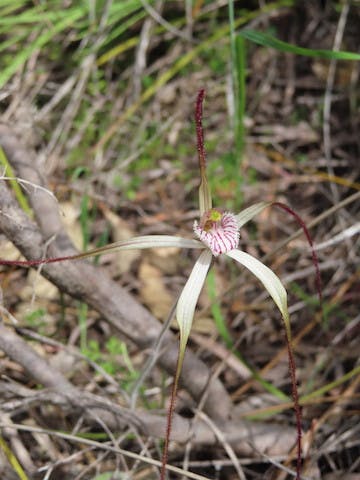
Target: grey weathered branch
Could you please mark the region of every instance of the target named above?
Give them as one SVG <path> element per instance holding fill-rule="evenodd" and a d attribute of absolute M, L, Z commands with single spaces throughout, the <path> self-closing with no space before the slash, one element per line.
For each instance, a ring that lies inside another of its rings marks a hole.
<path fill-rule="evenodd" d="M 66 410 L 80 409 L 87 422 L 93 423 L 97 417 L 112 430 L 131 424 L 145 434 L 162 437 L 165 429 L 166 418 L 160 415 L 123 408 L 107 398 L 83 392 L 63 377 L 61 373 L 49 368 L 47 362 L 34 352 L 29 345 L 11 330 L 2 325 L 0 333 L 0 347 L 8 356 L 26 369 L 33 379 L 45 386 L 45 390 L 37 392 L 22 387 L 14 397 L 3 395 L 2 409 L 8 413 L 17 408 L 25 408 L 31 404 L 44 401 L 57 404 Z M 88 304 L 121 333 L 141 348 L 151 350 L 163 327 L 148 311 L 109 277 L 104 270 L 85 261 L 45 264 L 40 271 L 62 291 Z M 77 253 L 63 227 L 58 211 L 56 200 L 43 190 L 29 187 L 27 193 L 36 218 L 36 223 L 29 218 L 18 205 L 4 180 L 0 185 L 0 229 L 28 259 L 39 259 L 44 255 L 54 257 Z M 234 445 L 237 450 L 247 454 L 253 453 L 254 449 L 271 454 L 284 454 L 295 439 L 295 431 L 291 428 L 270 424 L 252 423 L 239 419 L 231 419 L 231 400 L 222 383 L 215 378 L 208 387 L 208 397 L 204 410 L 220 428 L 226 440 Z M 36 154 L 32 151 L 27 151 L 20 141 L 8 127 L 0 124 L 0 141 L 18 176 L 35 185 L 46 187 L 46 182 L 36 168 Z M 211 376 L 210 369 L 188 349 L 182 371 L 182 384 L 196 400 L 200 398 Z M 214 444 L 217 437 L 204 422 L 197 422 L 193 426 L 190 420 L 175 415 L 171 438 L 180 442 L 187 441 L 190 433 L 194 443 Z M 178 345 L 173 334 L 167 332 L 164 337 L 165 350 L 159 358 L 160 365 L 172 374 L 176 367 Z M 0 392 L 9 392 L 10 384 L 0 383 Z M 48 246 L 48 239 L 54 239 Z"/>
<path fill-rule="evenodd" d="M 161 324 L 140 304 L 107 275 L 104 270 L 85 261 L 71 262 L 70 261 L 42 266 L 41 273 L 62 291 L 86 303 L 94 309 L 121 333 L 143 349 L 151 349 L 161 331 Z M 45 190 L 29 188 L 27 194 L 35 214 L 37 223 L 33 222 L 18 205 L 5 182 L 0 182 L 0 230 L 11 240 L 27 259 L 40 259 L 46 251 L 48 256 L 54 257 L 69 255 L 77 253 L 63 227 L 55 200 Z M 18 176 L 36 185 L 46 187 L 46 183 L 42 175 L 37 171 L 35 153 L 26 149 L 10 128 L 0 124 L 0 143 Z M 195 399 L 199 399 L 208 384 L 211 373 L 208 367 L 189 350 L 186 355 L 181 378 L 182 384 Z M 231 406 L 230 397 L 220 381 L 215 378 L 208 387 L 208 399 L 205 406 L 206 413 L 215 420 L 223 420 L 229 417 Z M 178 346 L 173 334 L 169 331 L 164 338 L 165 349 L 159 358 L 159 364 L 170 373 L 175 372 Z M 46 250 L 46 241 L 53 237 L 54 240 Z"/>
<path fill-rule="evenodd" d="M 82 414 L 87 424 L 93 425 L 99 418 L 110 430 L 117 431 L 132 426 L 145 435 L 163 438 L 167 417 L 146 411 L 124 408 L 106 397 L 83 391 L 73 385 L 59 372 L 53 367 L 17 334 L 11 329 L 0 323 L 0 349 L 25 369 L 32 379 L 44 385 L 47 389 L 35 391 L 22 386 L 0 380 L 0 410 L 9 414 L 25 410 L 35 405 L 48 403 L 56 405 L 73 414 Z M 237 450 L 245 454 L 252 454 L 254 448 L 260 452 L 266 452 L 273 455 L 284 454 L 295 438 L 295 430 L 289 427 L 259 423 L 252 423 L 239 419 L 232 419 L 221 424 L 221 430 L 226 441 L 233 444 Z M 187 442 L 190 438 L 194 444 L 205 444 L 210 445 L 218 443 L 216 435 L 206 422 L 199 420 L 194 424 L 188 419 L 175 414 L 172 432 L 172 439 L 181 443 Z"/>

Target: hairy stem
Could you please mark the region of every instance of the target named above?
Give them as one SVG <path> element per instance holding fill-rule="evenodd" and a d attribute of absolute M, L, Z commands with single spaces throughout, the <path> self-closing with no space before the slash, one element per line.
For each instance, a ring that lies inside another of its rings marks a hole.
<path fill-rule="evenodd" d="M 302 229 L 310 247 L 311 248 L 312 258 L 316 273 L 316 287 L 319 299 L 320 308 L 323 312 L 323 306 L 322 287 L 321 276 L 319 266 L 319 262 L 310 233 L 305 223 L 299 215 L 293 210 L 285 204 L 278 202 L 273 202 L 271 206 L 276 206 L 280 208 L 288 213 L 293 216 Z"/>
<path fill-rule="evenodd" d="M 294 404 L 294 408 L 296 419 L 297 434 L 296 453 L 297 462 L 296 469 L 296 480 L 300 480 L 302 461 L 301 457 L 302 453 L 301 439 L 302 437 L 302 415 L 301 408 L 299 402 L 299 398 L 297 384 L 296 371 L 296 367 L 291 340 L 289 336 L 289 332 L 286 330 L 286 341 L 288 353 L 288 357 L 289 369 L 291 379 L 292 387 L 292 395 Z"/>
<path fill-rule="evenodd" d="M 48 258 L 36 260 L 10 260 L 0 259 L 0 265 L 11 266 L 30 267 L 34 267 L 46 264 L 55 263 L 70 260 L 77 260 L 85 258 L 91 256 L 91 250 L 90 252 L 85 253 L 67 256 L 61 257 Z M 92 255 L 96 255 L 93 252 Z"/>
<path fill-rule="evenodd" d="M 302 462 L 301 455 L 301 443 L 302 431 L 301 427 L 302 421 L 302 414 L 299 402 L 296 374 L 296 367 L 291 340 L 291 332 L 286 329 L 286 340 L 288 353 L 289 369 L 292 386 L 292 394 L 296 418 L 297 430 L 297 446 L 296 444 L 297 454 L 296 480 L 300 480 Z M 316 273 L 316 286 L 321 310 L 323 310 L 322 285 L 318 259 L 310 233 L 305 223 L 299 215 L 289 207 L 287 205 L 280 202 L 275 202 L 271 204 L 280 208 L 293 216 L 302 229 L 311 249 L 312 255 L 312 259 Z"/>
<path fill-rule="evenodd" d="M 166 480 L 166 467 L 168 460 L 169 446 L 172 427 L 173 418 L 175 409 L 178 386 L 181 371 L 185 352 L 180 347 L 179 350 L 174 380 L 172 387 L 169 408 L 167 414 L 167 422 L 164 443 L 163 451 L 162 455 L 161 464 L 160 480 Z"/>

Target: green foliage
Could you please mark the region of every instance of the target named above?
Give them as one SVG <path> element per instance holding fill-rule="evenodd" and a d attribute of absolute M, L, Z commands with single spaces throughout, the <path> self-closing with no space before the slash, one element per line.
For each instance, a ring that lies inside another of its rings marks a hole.
<path fill-rule="evenodd" d="M 227 73 L 228 65 L 228 49 L 227 45 L 219 45 L 210 47 L 204 51 L 201 55 L 201 57 L 206 64 L 212 71 L 216 76 L 222 76 Z"/>
<path fill-rule="evenodd" d="M 314 313 L 318 310 L 319 306 L 319 298 L 315 295 L 310 295 L 297 283 L 293 282 L 289 287 L 289 290 L 296 294 L 296 296 L 302 300 L 306 305 L 307 307 L 312 309 Z M 322 306 L 323 313 L 322 320 L 322 326 L 326 331 L 328 328 L 328 320 L 329 316 L 335 312 L 338 317 L 346 320 L 346 318 L 339 307 L 337 303 L 330 303 L 324 302 Z"/>
<path fill-rule="evenodd" d="M 39 308 L 30 312 L 25 314 L 25 320 L 28 326 L 35 329 L 39 331 L 40 329 L 46 325 L 46 322 L 44 318 L 47 312 L 44 308 Z"/>
<path fill-rule="evenodd" d="M 18 182 L 14 177 L 15 177 L 11 166 L 2 147 L 0 145 L 0 165 L 3 167 L 6 174 L 10 178 L 9 182 L 13 190 L 17 200 L 24 212 L 31 216 L 32 216 L 32 210 L 28 202 L 27 198 L 24 194 Z"/>
<path fill-rule="evenodd" d="M 10 447 L 8 445 L 4 438 L 0 434 L 0 449 L 2 452 L 6 457 L 12 468 L 15 473 L 16 471 L 17 477 L 21 480 L 29 480 L 29 477 L 27 476 L 17 458 Z"/>
<path fill-rule="evenodd" d="M 133 384 L 138 377 L 138 373 L 133 366 L 125 343 L 113 336 L 107 340 L 103 349 L 101 347 L 98 341 L 91 339 L 88 341 L 87 348 L 82 351 L 83 354 L 103 368 L 107 373 L 113 376 L 119 375 L 121 379 L 121 386 L 124 390 L 129 391 L 131 390 Z"/>
<path fill-rule="evenodd" d="M 245 129 L 244 122 L 246 106 L 246 47 L 244 39 L 242 37 L 236 36 L 235 29 L 234 4 L 233 0 L 229 0 L 229 13 L 230 35 L 230 46 L 232 66 L 233 93 L 234 103 L 234 117 L 233 122 L 234 126 L 235 148 L 235 154 L 237 171 L 241 165 L 243 157 L 245 145 Z"/>
<path fill-rule="evenodd" d="M 62 1 L 58 0 L 30 3 L 25 0 L 20 1 L 4 0 L 0 5 L 0 33 L 5 34 L 12 32 L 15 25 L 18 35 L 1 43 L 0 48 L 4 50 L 8 48 L 10 42 L 22 45 L 18 52 L 1 72 L 0 77 L 0 87 L 4 85 L 18 69 L 22 67 L 35 51 L 46 46 L 51 60 L 56 58 L 55 52 L 63 52 L 57 39 L 60 34 L 65 35 L 71 30 L 71 42 L 75 50 L 69 58 L 77 62 L 93 51 L 95 47 L 104 54 L 117 43 L 121 42 L 121 36 L 147 14 L 139 0 L 125 0 L 121 2 L 111 2 L 108 14 L 104 18 L 104 2 L 73 2 L 64 9 Z M 105 19 L 106 35 L 100 38 L 100 42 L 93 42 L 85 48 L 77 49 L 78 44 L 85 38 L 95 34 L 98 29 L 99 23 Z"/>
<path fill-rule="evenodd" d="M 215 205 L 223 205 L 223 207 L 235 211 L 240 209 L 242 202 L 242 197 L 241 186 L 243 181 L 243 177 L 237 161 L 236 151 L 224 152 L 218 159 L 212 159 L 208 166 L 209 178 L 209 182 L 213 195 Z"/>
<path fill-rule="evenodd" d="M 221 310 L 221 306 L 217 298 L 216 294 L 215 277 L 215 273 L 213 268 L 208 274 L 206 283 L 208 291 L 209 296 L 211 300 L 211 311 L 218 331 L 225 344 L 229 348 L 233 348 L 233 341 L 230 333 L 227 327 L 226 322 L 222 314 Z"/>
<path fill-rule="evenodd" d="M 257 184 L 258 182 L 258 172 L 255 168 L 249 167 L 247 170 L 247 182 L 248 184 L 253 186 Z"/>
<path fill-rule="evenodd" d="M 328 59 L 360 61 L 360 54 L 351 52 L 327 50 L 304 48 L 280 40 L 267 33 L 246 29 L 240 31 L 239 35 L 253 42 L 266 47 L 273 48 L 280 51 L 304 56 Z"/>

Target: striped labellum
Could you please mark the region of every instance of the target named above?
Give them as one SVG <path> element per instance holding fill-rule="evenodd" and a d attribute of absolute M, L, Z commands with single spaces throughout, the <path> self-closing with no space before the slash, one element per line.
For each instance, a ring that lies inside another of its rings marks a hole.
<path fill-rule="evenodd" d="M 194 223 L 194 232 L 199 239 L 209 248 L 215 257 L 221 254 L 226 253 L 237 248 L 239 243 L 239 226 L 235 215 L 229 212 L 222 213 L 221 210 L 213 208 L 205 212 L 201 218 L 199 224 L 196 220 Z"/>

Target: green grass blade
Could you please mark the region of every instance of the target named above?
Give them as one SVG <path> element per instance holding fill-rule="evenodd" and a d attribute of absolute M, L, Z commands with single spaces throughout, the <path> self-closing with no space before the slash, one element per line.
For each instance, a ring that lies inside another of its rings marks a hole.
<path fill-rule="evenodd" d="M 355 376 L 360 375 L 360 366 L 357 366 L 339 378 L 312 392 L 301 397 L 301 401 L 306 402 L 312 399 L 323 396 L 325 394 L 354 377 Z"/>
<path fill-rule="evenodd" d="M 13 453 L 11 449 L 7 444 L 3 437 L 0 434 L 0 450 L 2 450 L 20 480 L 29 480 L 29 479 L 16 457 Z"/>
<path fill-rule="evenodd" d="M 141 11 L 134 14 L 129 18 L 121 21 L 121 23 L 108 34 L 102 43 L 102 47 L 104 47 L 112 42 L 122 35 L 123 33 L 127 31 L 146 16 L 146 11 Z"/>
<path fill-rule="evenodd" d="M 234 127 L 235 143 L 237 162 L 237 171 L 241 163 L 244 150 L 245 141 L 244 118 L 245 114 L 246 84 L 246 62 L 245 39 L 235 34 L 235 24 L 233 0 L 229 1 L 230 44 L 232 64 L 233 89 L 234 89 L 233 95 L 235 104 L 234 109 L 235 118 L 234 119 Z"/>
<path fill-rule="evenodd" d="M 0 145 L 0 165 L 4 166 L 7 176 L 12 177 L 9 181 L 10 185 L 14 192 L 16 198 L 20 206 L 24 212 L 30 216 L 32 216 L 32 210 L 17 180 L 15 180 L 15 176 L 11 166 L 2 147 Z"/>
<path fill-rule="evenodd" d="M 70 13 L 61 21 L 40 35 L 27 47 L 20 51 L 20 53 L 14 57 L 13 61 L 0 73 L 0 88 L 2 88 L 6 83 L 16 72 L 30 57 L 34 51 L 42 47 L 59 33 L 74 24 L 77 20 L 83 16 L 84 11 L 81 9 L 75 9 Z M 36 27 L 33 31 L 37 31 L 38 35 L 40 32 L 40 27 Z"/>
<path fill-rule="evenodd" d="M 230 333 L 228 329 L 224 318 L 222 314 L 220 305 L 217 298 L 216 292 L 215 277 L 214 270 L 212 270 L 208 273 L 207 282 L 207 288 L 208 292 L 211 302 L 211 312 L 218 332 L 228 348 L 232 348 L 234 344 Z"/>
<path fill-rule="evenodd" d="M 236 63 L 235 65 L 237 73 L 238 82 L 237 108 L 238 122 L 236 134 L 236 145 L 237 155 L 242 159 L 245 147 L 245 122 L 246 100 L 246 43 L 244 37 L 237 36 L 235 41 Z"/>
<path fill-rule="evenodd" d="M 26 34 L 28 33 L 24 32 L 16 36 L 14 35 L 6 40 L 4 42 L 0 43 L 0 53 L 13 46 L 14 45 L 19 45 L 22 40 L 28 35 Z M 0 31 L 0 33 L 4 33 L 2 32 Z"/>
<path fill-rule="evenodd" d="M 107 130 L 97 144 L 93 148 L 94 152 L 98 151 L 103 148 L 113 135 L 118 131 L 119 127 L 133 115 L 139 108 L 139 107 L 157 93 L 161 87 L 168 83 L 171 79 L 196 58 L 200 53 L 208 48 L 216 42 L 229 34 L 230 28 L 228 24 L 223 27 L 218 28 L 214 34 L 206 40 L 179 58 L 169 69 L 164 72 L 155 80 L 153 84 L 144 91 L 139 100 L 130 105 L 125 111 Z M 234 21 L 235 29 L 262 14 L 268 13 L 276 9 L 287 6 L 291 6 L 294 2 L 290 0 L 283 0 L 271 3 L 257 10 L 245 13 L 239 18 Z M 137 38 L 132 38 L 127 42 L 133 42 L 135 46 L 138 42 Z M 100 58 L 97 65 L 105 63 L 108 59 L 104 59 Z M 113 57 L 112 54 L 109 59 Z"/>
<path fill-rule="evenodd" d="M 25 2 L 24 0 L 20 0 L 16 2 L 15 0 L 11 0 L 9 1 L 0 1 L 0 17 L 2 18 L 5 16 L 10 14 L 15 11 L 19 8 L 23 6 L 24 6 Z"/>
<path fill-rule="evenodd" d="M 239 32 L 239 35 L 253 42 L 263 46 L 276 49 L 285 52 L 305 56 L 329 59 L 346 60 L 360 60 L 360 54 L 351 52 L 316 49 L 311 49 L 297 46 L 278 39 L 268 34 L 252 30 L 245 29 Z"/>

